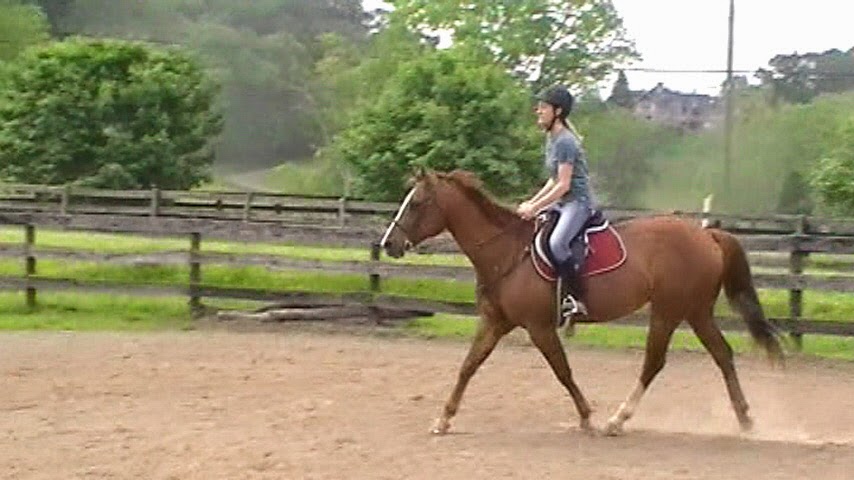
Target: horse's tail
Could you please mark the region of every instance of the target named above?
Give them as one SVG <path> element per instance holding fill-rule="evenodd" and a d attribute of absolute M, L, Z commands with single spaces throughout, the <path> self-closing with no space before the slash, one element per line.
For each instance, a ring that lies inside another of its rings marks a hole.
<path fill-rule="evenodd" d="M 756 291 L 753 284 L 750 268 L 746 254 L 738 240 L 730 233 L 715 229 L 708 229 L 711 235 L 722 249 L 724 266 L 722 280 L 725 293 L 730 304 L 744 319 L 751 335 L 757 343 L 764 347 L 772 361 L 782 363 L 784 355 L 779 340 L 780 330 L 766 319 Z"/>

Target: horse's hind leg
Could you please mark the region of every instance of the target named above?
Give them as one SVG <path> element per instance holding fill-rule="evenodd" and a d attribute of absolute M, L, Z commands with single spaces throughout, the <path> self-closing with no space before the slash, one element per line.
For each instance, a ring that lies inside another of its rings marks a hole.
<path fill-rule="evenodd" d="M 689 322 L 695 333 L 712 356 L 723 374 L 733 408 L 743 430 L 749 430 L 753 423 L 747 412 L 749 408 L 736 373 L 734 362 L 733 352 L 730 346 L 714 321 L 711 309 L 699 315 L 689 317 Z"/>
<path fill-rule="evenodd" d="M 622 403 L 617 411 L 608 421 L 604 431 L 605 435 L 617 435 L 622 433 L 624 424 L 634 413 L 643 395 L 655 377 L 665 365 L 667 350 L 674 330 L 679 323 L 681 319 L 671 319 L 656 312 L 653 306 L 646 346 L 644 363 L 638 384 L 626 400 Z"/>
<path fill-rule="evenodd" d="M 545 321 L 542 326 L 532 327 L 527 330 L 533 342 L 544 356 L 557 377 L 570 394 L 574 402 L 580 418 L 580 425 L 583 430 L 591 430 L 590 419 L 591 409 L 580 389 L 573 380 L 571 370 L 568 363 L 565 352 L 553 324 Z"/>
<path fill-rule="evenodd" d="M 450 421 L 456 414 L 466 386 L 473 375 L 494 349 L 500 339 L 510 330 L 507 326 L 498 323 L 488 318 L 481 318 L 478 328 L 467 355 L 464 360 L 458 376 L 457 381 L 450 397 L 446 403 L 442 414 L 437 420 L 432 430 L 434 434 L 446 434 L 450 427 Z"/>

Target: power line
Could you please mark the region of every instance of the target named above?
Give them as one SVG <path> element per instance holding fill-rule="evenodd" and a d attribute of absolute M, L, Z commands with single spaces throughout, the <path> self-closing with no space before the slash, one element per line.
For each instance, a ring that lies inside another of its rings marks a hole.
<path fill-rule="evenodd" d="M 657 73 L 690 74 L 727 74 L 729 70 L 723 69 L 669 69 L 640 67 L 618 68 L 614 69 L 629 72 Z M 837 77 L 842 78 L 854 77 L 854 71 L 850 72 L 838 72 L 811 70 L 807 69 L 796 72 L 806 74 L 812 76 L 819 76 L 827 78 L 833 78 Z M 764 70 L 770 73 L 780 73 L 774 70 L 763 69 L 749 70 L 739 70 L 733 69 L 731 73 L 738 74 L 749 74 L 758 72 L 760 70 Z"/>
<path fill-rule="evenodd" d="M 667 74 L 726 74 L 730 71 L 725 69 L 689 69 L 646 67 L 613 67 L 614 71 Z M 832 78 L 854 78 L 854 72 L 824 71 L 819 70 L 803 69 L 794 73 L 809 75 L 811 77 Z M 762 67 L 753 70 L 739 69 L 730 70 L 733 74 L 754 74 L 762 70 L 772 74 L 778 74 L 780 73 L 772 67 L 766 68 Z M 128 41 L 139 41 L 156 44 L 174 46 L 183 46 L 187 47 L 188 45 L 178 42 L 154 39 L 131 39 Z M 571 66 L 566 68 L 568 70 L 582 70 L 588 67 L 580 66 Z M 0 44 L 10 44 L 14 42 L 9 40 L 0 38 Z M 96 39 L 103 38 L 96 35 L 88 35 L 88 38 Z M 479 63 L 475 61 L 459 60 L 468 63 Z"/>

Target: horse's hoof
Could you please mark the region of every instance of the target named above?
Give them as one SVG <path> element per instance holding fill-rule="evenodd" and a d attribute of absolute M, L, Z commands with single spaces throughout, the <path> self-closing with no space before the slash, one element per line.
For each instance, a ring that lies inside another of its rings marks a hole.
<path fill-rule="evenodd" d="M 752 430 L 754 426 L 754 421 L 749 416 L 745 416 L 744 418 L 739 419 L 740 427 L 741 427 L 741 431 L 745 433 L 752 431 Z"/>
<path fill-rule="evenodd" d="M 569 338 L 574 337 L 576 333 L 576 330 L 574 324 L 570 319 L 567 326 L 564 329 L 564 337 Z"/>
<path fill-rule="evenodd" d="M 439 418 L 436 422 L 430 431 L 434 435 L 443 435 L 449 432 L 450 427 L 450 423 L 447 419 Z"/>
<path fill-rule="evenodd" d="M 585 418 L 587 419 L 581 419 L 580 424 L 580 428 L 583 432 L 588 433 L 592 433 L 596 432 L 589 418 Z"/>
<path fill-rule="evenodd" d="M 622 424 L 618 422 L 609 421 L 603 431 L 604 435 L 612 437 L 619 436 L 623 435 L 625 433 Z"/>

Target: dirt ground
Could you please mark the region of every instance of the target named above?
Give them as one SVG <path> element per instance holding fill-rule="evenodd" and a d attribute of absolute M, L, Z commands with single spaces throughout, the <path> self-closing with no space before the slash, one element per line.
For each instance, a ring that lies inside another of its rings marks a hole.
<path fill-rule="evenodd" d="M 427 433 L 451 388 L 467 345 L 451 341 L 432 341 L 373 334 L 334 333 L 323 329 L 290 327 L 271 332 L 206 329 L 198 332 L 143 334 L 17 333 L 0 336 L 0 479 L 492 479 L 496 478 L 661 479 L 854 479 L 854 364 L 794 359 L 785 371 L 772 370 L 760 357 L 739 356 L 739 372 L 756 421 L 755 433 L 740 435 L 719 374 L 708 355 L 674 352 L 621 438 L 592 437 L 579 431 L 573 405 L 535 349 L 518 342 L 502 343 L 470 385 L 451 435 L 436 438 Z M 641 353 L 575 349 L 568 352 L 577 380 L 596 410 L 593 420 L 600 426 L 631 390 L 641 363 Z"/>

